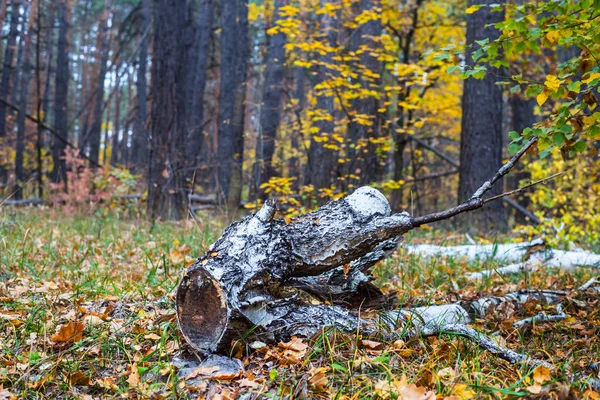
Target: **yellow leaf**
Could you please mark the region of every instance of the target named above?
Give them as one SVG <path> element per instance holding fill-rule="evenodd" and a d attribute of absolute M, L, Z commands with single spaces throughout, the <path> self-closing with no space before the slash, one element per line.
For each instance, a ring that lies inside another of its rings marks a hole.
<path fill-rule="evenodd" d="M 465 10 L 466 14 L 472 14 L 479 10 L 481 7 L 481 5 L 473 5 L 469 7 Z"/>
<path fill-rule="evenodd" d="M 590 82 L 595 79 L 600 78 L 600 73 L 596 73 L 598 72 L 594 73 L 591 73 L 586 79 L 582 80 L 582 83 L 586 84 Z"/>
<path fill-rule="evenodd" d="M 560 33 L 557 31 L 550 31 L 545 34 L 546 39 L 551 43 L 556 43 L 560 37 Z"/>
<path fill-rule="evenodd" d="M 545 91 L 542 91 L 541 93 L 537 95 L 536 100 L 539 106 L 541 106 L 547 101 L 548 97 L 548 96 Z"/>
<path fill-rule="evenodd" d="M 551 380 L 551 373 L 549 369 L 545 366 L 541 365 L 537 367 L 536 367 L 533 373 L 533 378 L 536 383 L 541 384 L 550 380 Z"/>

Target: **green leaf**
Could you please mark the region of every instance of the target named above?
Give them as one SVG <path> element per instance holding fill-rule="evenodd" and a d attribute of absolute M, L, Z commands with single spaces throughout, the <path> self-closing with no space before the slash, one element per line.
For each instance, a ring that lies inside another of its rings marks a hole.
<path fill-rule="evenodd" d="M 514 141 L 517 141 L 521 139 L 520 134 L 516 131 L 513 131 L 509 132 L 509 138 Z"/>
<path fill-rule="evenodd" d="M 277 377 L 278 374 L 276 369 L 272 369 L 269 374 L 270 379 L 273 380 Z"/>
<path fill-rule="evenodd" d="M 577 141 L 574 146 L 574 148 L 577 152 L 582 153 L 584 152 L 587 147 L 587 143 L 583 141 Z"/>
<path fill-rule="evenodd" d="M 561 147 L 564 143 L 566 139 L 564 134 L 561 132 L 557 132 L 553 137 L 553 141 L 556 146 Z"/>
<path fill-rule="evenodd" d="M 458 69 L 460 69 L 460 66 L 458 65 L 452 65 L 454 66 L 449 66 L 446 70 L 446 72 L 450 74 L 457 70 Z"/>
<path fill-rule="evenodd" d="M 522 146 L 520 144 L 516 143 L 511 143 L 508 148 L 509 154 L 511 154 L 511 155 L 516 153 L 520 150 Z"/>

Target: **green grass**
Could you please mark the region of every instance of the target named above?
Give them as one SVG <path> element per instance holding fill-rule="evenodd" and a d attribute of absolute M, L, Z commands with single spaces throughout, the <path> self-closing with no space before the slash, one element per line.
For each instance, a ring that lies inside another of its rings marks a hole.
<path fill-rule="evenodd" d="M 441 397 L 454 395 L 463 398 L 513 398 L 533 395 L 525 389 L 533 384 L 531 367 L 506 363 L 466 340 L 449 335 L 394 343 L 382 341 L 377 349 L 370 348 L 359 337 L 330 330 L 303 342 L 310 345 L 305 354 L 289 360 L 283 348 L 272 344 L 244 357 L 245 373 L 234 380 L 210 380 L 197 388 L 180 379 L 172 360 L 180 355 L 183 344 L 176 322 L 172 293 L 186 267 L 220 236 L 225 226 L 224 219 L 210 215 L 181 222 L 159 222 L 153 226 L 143 219 L 119 219 L 112 212 L 41 209 L 0 209 L 0 385 L 19 398 L 187 398 L 261 391 L 266 398 L 374 398 L 383 397 L 396 398 L 409 384 L 435 391 Z M 584 369 L 589 362 L 600 361 L 600 296 L 587 293 L 574 296 L 565 303 L 568 320 L 519 331 L 507 327 L 505 311 L 496 310 L 473 326 L 489 335 L 498 331 L 508 347 L 555 364 L 551 382 L 545 382 L 541 394 L 568 389 L 573 399 L 591 395 L 587 381 L 590 373 Z M 527 288 L 572 288 L 584 282 L 593 271 L 582 269 L 569 273 L 546 270 L 472 283 L 462 278 L 466 272 L 497 266 L 497 262 L 469 263 L 455 259 L 433 259 L 427 261 L 398 252 L 374 270 L 384 291 L 396 291 L 402 307 L 444 303 Z M 85 322 L 85 328 L 80 341 L 57 342 L 50 337 L 71 321 Z M 552 312 L 552 306 L 530 303 L 509 318 L 520 319 L 544 310 Z M 409 240 L 441 243 L 447 232 L 434 231 L 414 234 Z M 243 379 L 257 383 L 256 388 L 239 387 Z M 447 243 L 462 241 L 459 236 Z"/>

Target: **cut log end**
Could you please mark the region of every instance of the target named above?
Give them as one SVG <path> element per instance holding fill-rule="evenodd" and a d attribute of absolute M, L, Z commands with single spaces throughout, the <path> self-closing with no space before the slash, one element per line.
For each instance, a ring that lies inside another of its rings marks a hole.
<path fill-rule="evenodd" d="M 223 339 L 229 323 L 229 312 L 227 307 L 226 296 L 220 284 L 202 269 L 196 269 L 187 272 L 177 290 L 177 311 L 180 328 L 187 342 L 196 350 L 205 354 L 217 351 Z"/>

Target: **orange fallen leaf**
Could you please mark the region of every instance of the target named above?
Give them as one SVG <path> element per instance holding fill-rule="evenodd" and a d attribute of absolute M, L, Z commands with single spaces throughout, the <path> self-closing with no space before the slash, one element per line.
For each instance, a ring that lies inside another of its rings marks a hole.
<path fill-rule="evenodd" d="M 311 376 L 309 380 L 309 384 L 313 387 L 316 392 L 324 392 L 327 390 L 326 387 L 328 383 L 328 378 L 326 374 L 328 370 L 325 366 L 320 368 L 313 368 L 307 372 Z"/>
<path fill-rule="evenodd" d="M 194 378 L 200 376 L 208 376 L 213 374 L 218 371 L 219 371 L 219 367 L 218 366 L 206 367 L 200 366 L 191 371 L 184 379 L 185 380 L 193 379 Z"/>
<path fill-rule="evenodd" d="M 71 321 L 65 325 L 61 325 L 56 333 L 51 336 L 50 339 L 55 342 L 77 342 L 81 340 L 85 329 L 85 325 L 81 322 L 77 321 Z"/>
<path fill-rule="evenodd" d="M 550 380 L 551 380 L 551 373 L 549 369 L 545 366 L 541 365 L 537 367 L 536 367 L 533 373 L 533 377 L 534 381 L 538 384 L 541 384 Z"/>
<path fill-rule="evenodd" d="M 278 347 L 285 349 L 287 349 L 299 352 L 305 351 L 308 347 L 308 345 L 304 344 L 301 339 L 295 336 L 293 336 L 289 342 L 282 342 L 278 344 Z"/>

